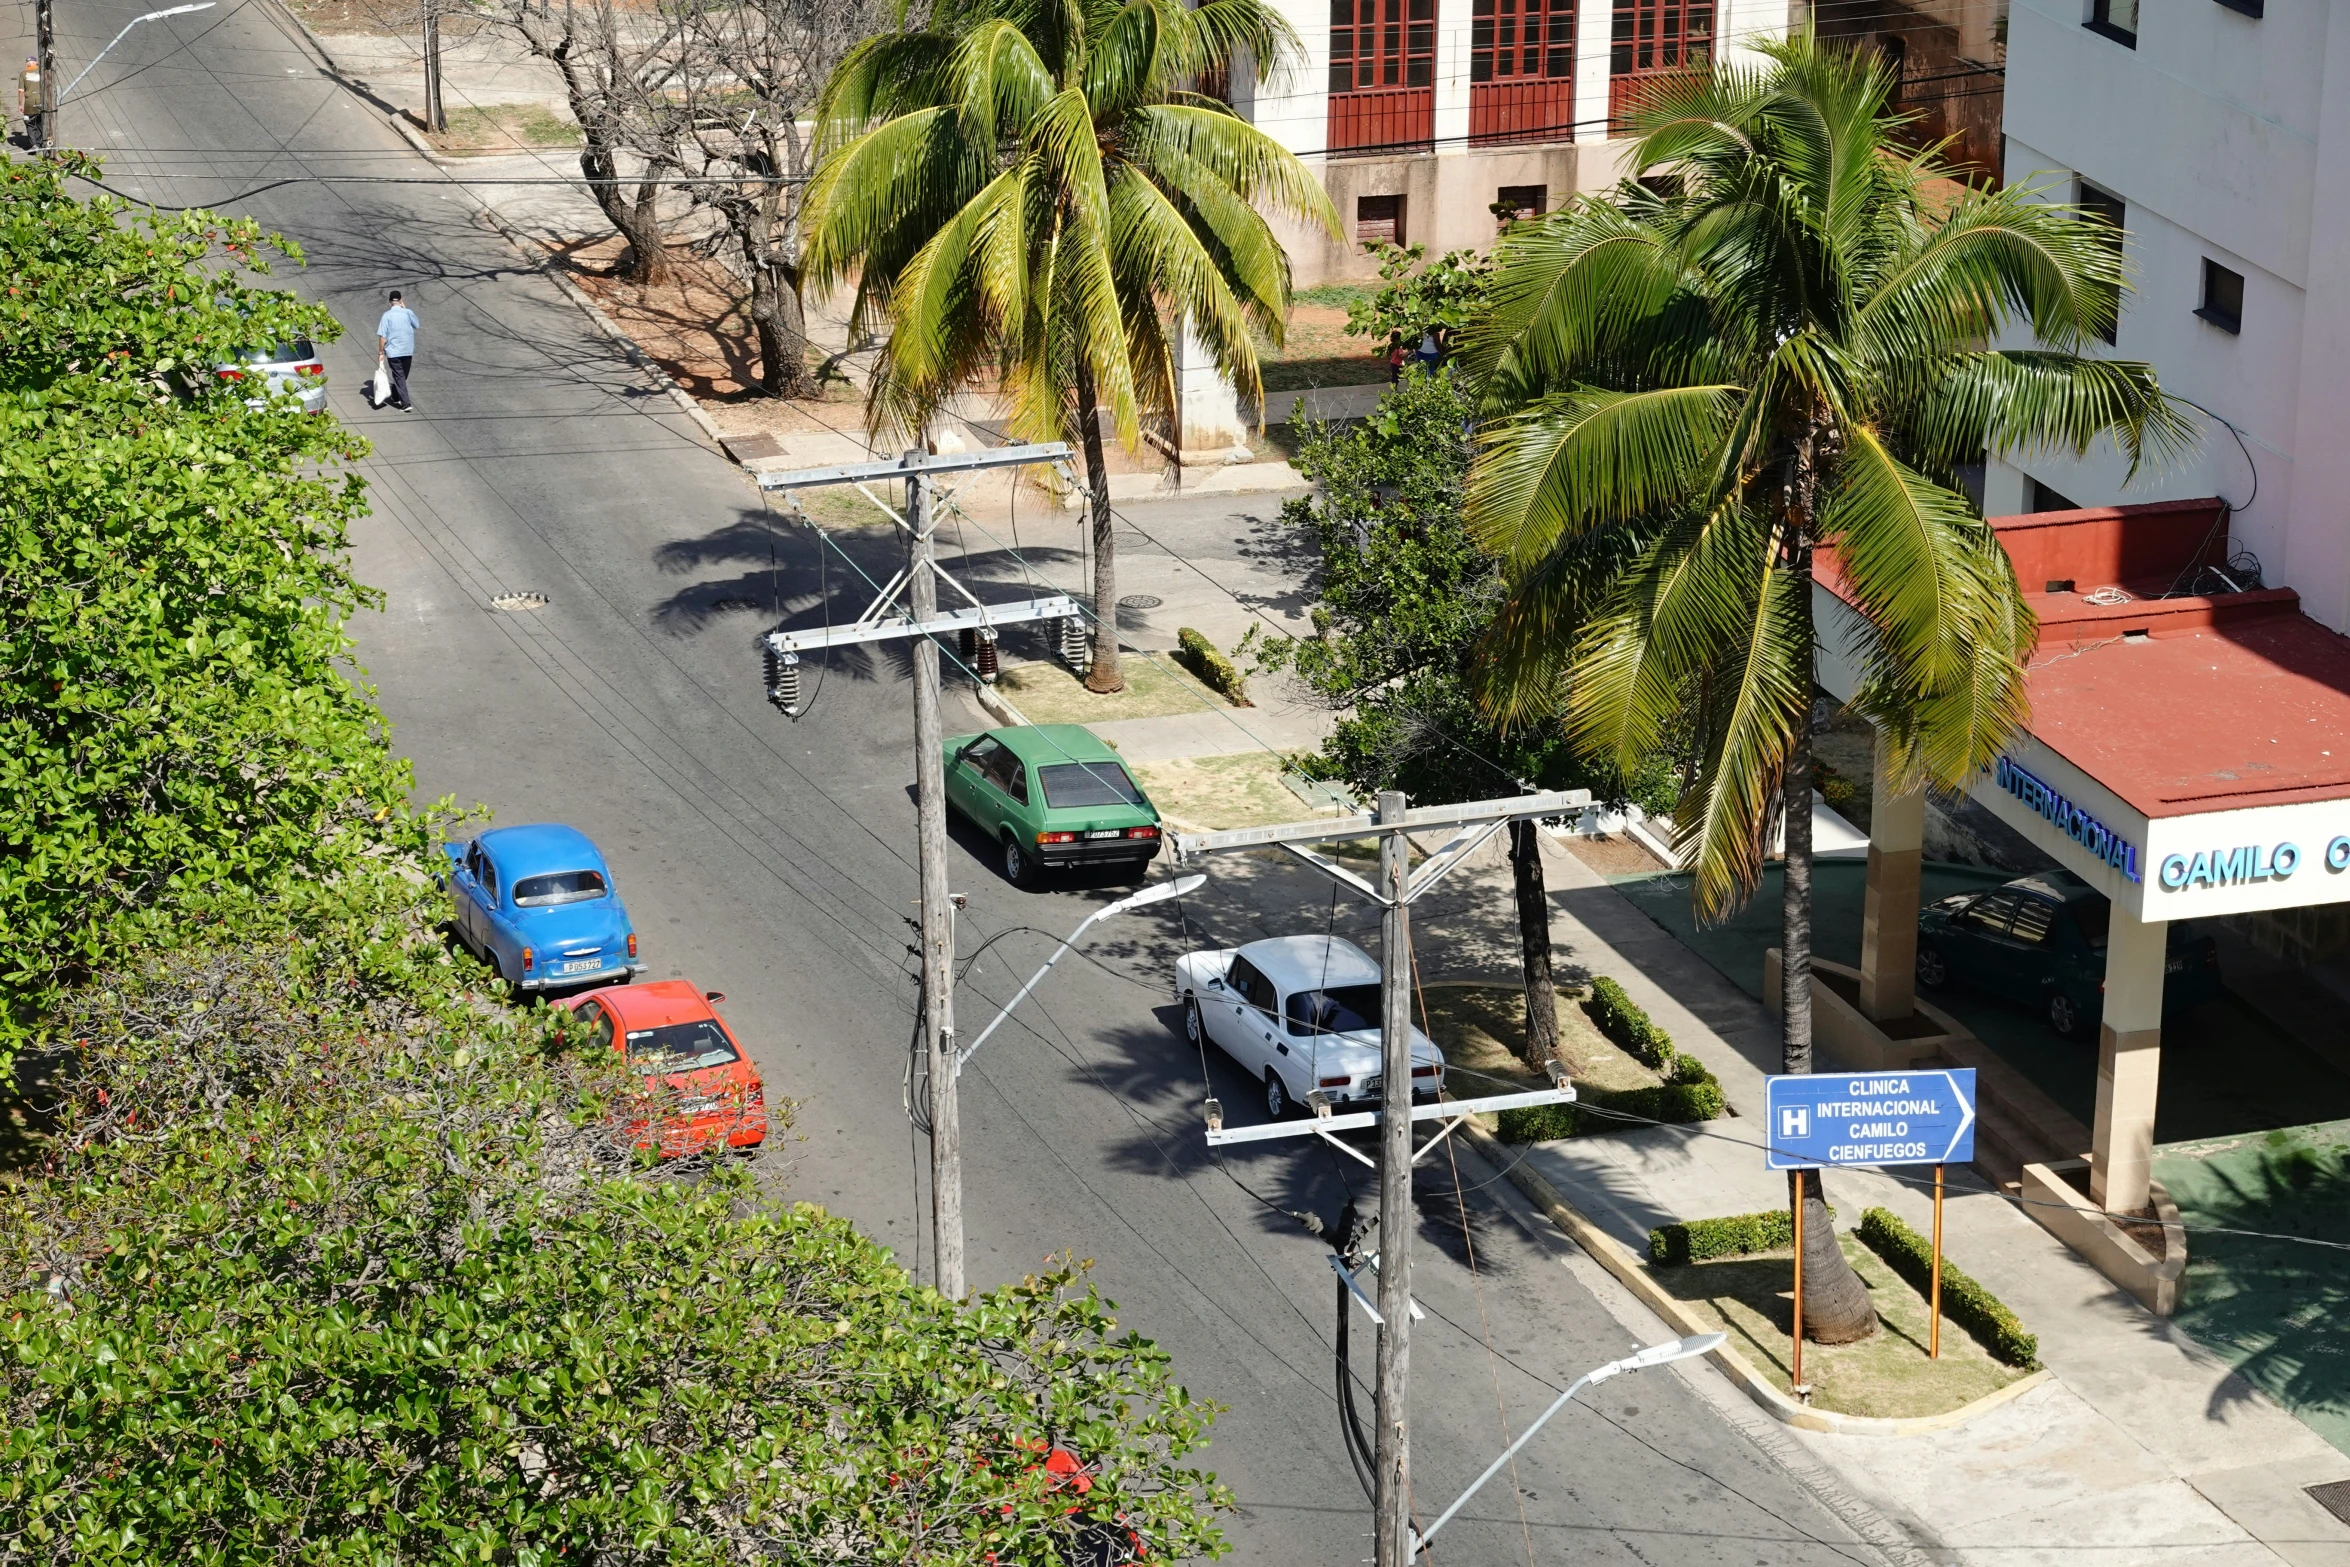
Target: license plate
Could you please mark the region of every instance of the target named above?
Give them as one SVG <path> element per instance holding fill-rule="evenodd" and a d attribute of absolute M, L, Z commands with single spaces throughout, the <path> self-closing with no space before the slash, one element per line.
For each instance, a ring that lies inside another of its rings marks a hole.
<path fill-rule="evenodd" d="M 2174 957 L 2166 960 L 2166 973 L 2173 974 L 2183 972 L 2187 966 L 2186 961 L 2183 957 Z"/>
<path fill-rule="evenodd" d="M 1364 1095 L 1375 1096 L 1380 1095 L 1383 1091 L 1383 1075 L 1374 1075 L 1364 1081 L 1361 1091 Z"/>
<path fill-rule="evenodd" d="M 560 972 L 568 974 L 600 970 L 603 966 L 603 959 L 599 957 L 565 962 L 561 965 Z"/>
<path fill-rule="evenodd" d="M 1088 840 L 1116 839 L 1124 836 L 1123 830 L 1104 830 L 1102 831 L 1089 831 L 1084 835 Z"/>

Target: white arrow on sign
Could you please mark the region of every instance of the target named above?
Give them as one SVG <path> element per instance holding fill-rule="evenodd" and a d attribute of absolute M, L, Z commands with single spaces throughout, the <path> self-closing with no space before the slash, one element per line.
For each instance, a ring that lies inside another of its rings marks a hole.
<path fill-rule="evenodd" d="M 1962 1105 L 1962 1118 L 1946 1147 L 1944 1162 L 1949 1162 L 1948 1155 L 1953 1152 L 1963 1139 L 1967 1130 L 1974 1120 L 1974 1111 L 1971 1103 L 1961 1090 L 1954 1073 L 1944 1073 L 1953 1096 Z"/>

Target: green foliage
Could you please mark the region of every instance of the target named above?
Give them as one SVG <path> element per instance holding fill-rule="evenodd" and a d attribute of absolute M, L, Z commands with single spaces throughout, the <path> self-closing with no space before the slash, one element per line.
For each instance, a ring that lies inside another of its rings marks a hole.
<path fill-rule="evenodd" d="M 1417 803 L 1456 802 L 1512 792 L 1521 778 L 1545 788 L 1591 787 L 1599 798 L 1670 806 L 1670 765 L 1659 761 L 1630 783 L 1579 761 L 1556 722 L 1495 723 L 1479 708 L 1471 689 L 1480 646 L 1504 593 L 1500 572 L 1462 524 L 1461 487 L 1470 464 L 1470 409 L 1460 385 L 1448 370 L 1429 375 L 1412 366 L 1362 425 L 1307 425 L 1297 466 L 1318 485 L 1318 494 L 1285 502 L 1282 521 L 1314 538 L 1322 560 L 1315 638 L 1271 640 L 1252 634 L 1240 647 L 1259 670 L 1290 667 L 1331 705 L 1345 710 L 1315 770 L 1367 795 L 1401 788 Z"/>
<path fill-rule="evenodd" d="M 1625 1090 L 1580 1090 L 1576 1103 L 1504 1109 L 1497 1116 L 1497 1133 L 1503 1141 L 1514 1143 L 1539 1141 L 1635 1128 L 1643 1124 L 1693 1124 L 1717 1118 L 1724 1113 L 1725 1103 L 1719 1083 L 1695 1058 L 1684 1055 L 1677 1058 L 1673 1077 L 1666 1083 Z"/>
<path fill-rule="evenodd" d="M 1649 1255 L 1654 1266 L 1675 1266 L 1793 1247 L 1792 1210 L 1781 1209 L 1741 1215 L 1669 1223 L 1650 1230 Z M 1835 1210 L 1830 1206 L 1827 1211 L 1832 1220 Z"/>
<path fill-rule="evenodd" d="M 1156 1561 L 1216 1552 L 1219 1488 L 1182 1464 L 1214 1414 L 1172 1382 L 1164 1354 L 1118 1327 L 1106 1304 L 1067 1268 L 957 1304 L 921 1287 L 845 1222 L 808 1205 L 777 1206 L 736 1168 L 632 1169 L 624 1122 L 657 1111 L 608 1049 L 575 1050 L 554 1012 L 478 1006 L 431 924 L 442 906 L 404 877 L 381 874 L 319 898 L 312 928 L 177 949 L 98 979 L 72 1004 L 50 1168 L 0 1189 L 0 1552 L 13 1562 L 466 1561 L 1060 1561 L 1089 1529 L 1132 1530 Z M 1091 1489 L 1056 1488 L 1039 1463 L 1052 1444 L 1085 1460 Z"/>
<path fill-rule="evenodd" d="M 1240 706 L 1252 705 L 1247 696 L 1244 676 L 1235 664 L 1203 634 L 1192 628 L 1179 628 L 1177 659 L 1210 687 Z"/>
<path fill-rule="evenodd" d="M 1381 287 L 1369 297 L 1347 301 L 1348 334 L 1377 338 L 1384 353 L 1399 347 L 1416 352 L 1425 336 L 1433 333 L 1443 348 L 1485 308 L 1490 265 L 1472 251 L 1452 251 L 1433 262 L 1426 262 L 1424 245 L 1402 247 L 1378 242 L 1370 248 L 1380 263 Z"/>
<path fill-rule="evenodd" d="M 2036 1336 L 2025 1331 L 2017 1316 L 1983 1286 L 1944 1257 L 1941 1272 L 1941 1302 L 1944 1313 L 1978 1340 L 1996 1359 L 2025 1370 L 2038 1369 Z M 1929 1292 L 1931 1282 L 1932 1245 L 1885 1208 L 1873 1207 L 1865 1210 L 1857 1234 L 1921 1295 Z"/>
<path fill-rule="evenodd" d="M 2148 365 L 2107 358 L 2097 343 L 2125 280 L 2111 231 L 2033 188 L 1969 189 L 1946 201 L 1948 168 L 1897 146 L 1896 75 L 1866 55 L 1799 35 L 1758 46 L 1762 58 L 1659 79 L 1634 113 L 1633 173 L 1671 169 L 1673 187 L 1625 186 L 1509 229 L 1497 244 L 1489 299 L 1462 355 L 1488 418 L 1468 493 L 1473 529 L 1505 561 L 1513 592 L 1494 635 L 1495 666 L 1481 693 L 1506 715 L 1566 715 L 1581 750 L 1627 772 L 1666 749 L 1691 756 L 1690 781 L 1673 817 L 1702 917 L 1723 918 L 1760 883 L 1786 771 L 1800 764 L 1813 681 L 1812 550 L 1828 544 L 1867 630 L 1851 653 L 1863 676 L 1857 707 L 1888 737 L 1896 781 L 1956 787 L 1993 759 L 2024 718 L 2023 664 L 2037 636 L 2008 559 L 1961 490 L 1959 468 L 1985 456 L 2119 444 L 2133 468 L 2185 450 L 2191 429 Z M 2044 347 L 1989 347 L 2027 325 Z"/>
<path fill-rule="evenodd" d="M 1590 997 L 1583 1003 L 1587 1014 L 1605 1036 L 1653 1070 L 1670 1075 L 1677 1054 L 1668 1033 L 1653 1022 L 1645 1010 L 1632 1000 L 1620 983 L 1604 975 L 1593 978 Z"/>
<path fill-rule="evenodd" d="M 62 188 L 68 162 L 0 164 L 0 618 L 0 1063 L 70 984 L 123 952 L 162 938 L 235 890 L 289 888 L 341 875 L 381 848 L 420 844 L 426 824 L 407 814 L 408 770 L 389 753 L 383 722 L 348 659 L 347 617 L 379 599 L 351 576 L 343 551 L 362 505 L 361 482 L 343 469 L 364 447 L 332 420 L 243 405 L 253 383 L 221 383 L 211 367 L 252 344 L 338 335 L 325 309 L 245 280 L 296 249 L 241 220 L 73 200 Z"/>

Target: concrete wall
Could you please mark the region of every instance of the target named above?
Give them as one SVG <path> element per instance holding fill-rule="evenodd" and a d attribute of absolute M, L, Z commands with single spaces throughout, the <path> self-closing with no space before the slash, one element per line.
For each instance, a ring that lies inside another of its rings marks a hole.
<path fill-rule="evenodd" d="M 2167 469 L 2130 478 L 2120 454 L 2108 448 L 2081 460 L 2042 452 L 1993 461 L 1986 477 L 1986 511 L 2026 510 L 2026 476 L 2037 478 L 2081 506 L 2216 493 L 2239 506 L 2230 534 L 2260 557 L 2267 582 L 2300 588 L 2307 612 L 2339 630 L 2350 629 L 2350 534 L 2340 497 L 2350 491 L 2350 447 L 2332 430 L 2350 395 L 2350 284 L 2340 264 L 2350 237 L 2350 12 L 2333 5 L 2273 5 L 2257 20 L 2207 0 L 2144 0 L 2135 50 L 2086 29 L 2084 0 L 2013 0 L 2007 58 L 2005 176 L 2011 184 L 2041 186 L 2050 200 L 2073 201 L 2082 179 L 2124 200 L 2132 276 L 2111 354 L 2154 363 L 2166 389 L 2202 405 L 2237 429 L 2196 416 L 2206 435 L 2198 451 Z M 2241 335 L 2196 317 L 2205 257 L 2245 277 Z"/>

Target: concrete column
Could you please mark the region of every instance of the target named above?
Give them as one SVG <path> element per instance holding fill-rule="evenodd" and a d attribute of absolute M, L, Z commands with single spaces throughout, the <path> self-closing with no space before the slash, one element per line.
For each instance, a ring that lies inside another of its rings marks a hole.
<path fill-rule="evenodd" d="M 1232 385 L 1217 368 L 1187 315 L 1176 325 L 1175 350 L 1180 449 L 1186 452 L 1225 451 L 1243 444 L 1245 429 Z"/>
<path fill-rule="evenodd" d="M 1920 895 L 1925 797 L 1922 789 L 1896 794 L 1890 789 L 1885 740 L 1879 734 L 1876 749 L 1860 972 L 1860 1008 L 1869 1019 L 1881 1021 L 1907 1017 L 1915 1011 L 1915 964 Z"/>
<path fill-rule="evenodd" d="M 1607 141 L 1613 16 L 1613 0 L 1581 0 L 1576 9 L 1573 89 L 1574 111 L 1574 141 L 1579 144 L 1595 144 Z M 1578 170 L 1577 189 L 1584 191 L 1599 189 L 1613 180 L 1612 166 L 1604 178 L 1585 178 Z"/>
<path fill-rule="evenodd" d="M 2137 921 L 2117 906 L 2110 920 L 2090 1177 L 2090 1198 L 2106 1209 L 2130 1213 L 2149 1202 L 2150 1166 L 2159 1083 L 2162 1006 L 2167 948 L 2167 922 Z"/>

